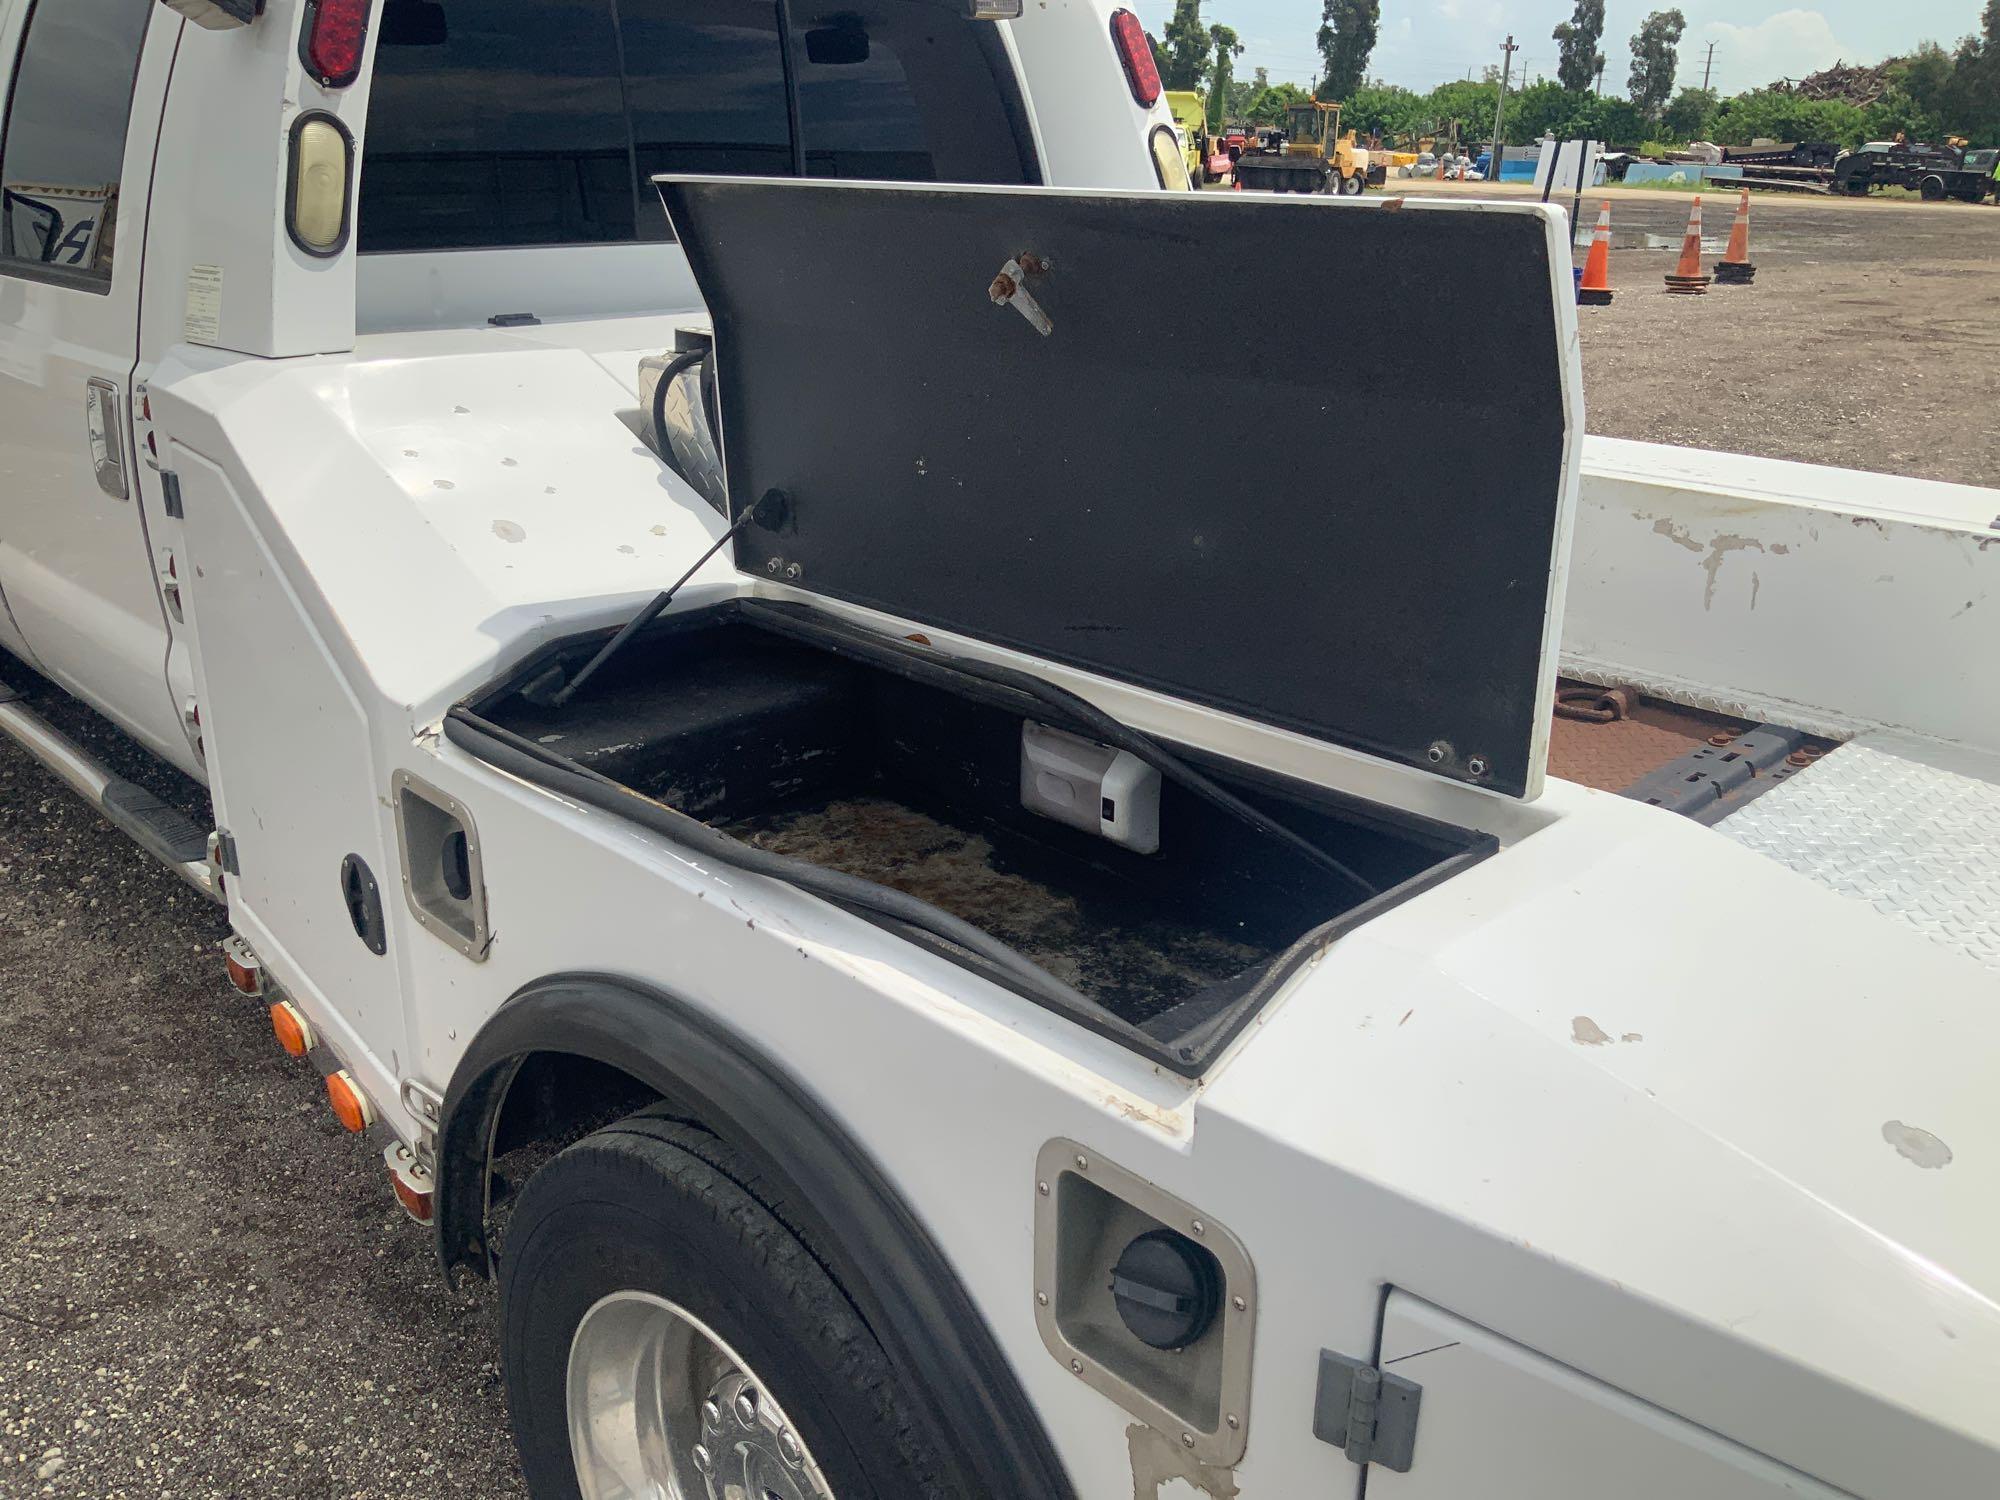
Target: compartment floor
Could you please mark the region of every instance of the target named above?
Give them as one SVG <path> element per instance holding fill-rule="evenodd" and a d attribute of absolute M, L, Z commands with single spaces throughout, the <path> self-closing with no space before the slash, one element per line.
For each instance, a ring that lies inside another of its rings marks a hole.
<path fill-rule="evenodd" d="M 762 849 L 869 880 L 927 901 L 987 931 L 1129 1021 L 1143 1021 L 1205 986 L 1233 975 L 1270 956 L 1272 950 L 1128 908 L 1111 914 L 1101 891 L 1084 900 L 1007 868 L 988 839 L 891 800 L 865 797 L 742 819 L 726 825 L 728 831 Z"/>

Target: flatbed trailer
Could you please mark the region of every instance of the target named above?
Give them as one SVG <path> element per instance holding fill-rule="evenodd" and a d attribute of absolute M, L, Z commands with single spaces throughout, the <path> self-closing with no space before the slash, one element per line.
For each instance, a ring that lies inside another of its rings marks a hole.
<path fill-rule="evenodd" d="M 1875 188 L 1898 187 L 1918 193 L 1926 202 L 1953 199 L 1965 202 L 1980 202 L 1993 188 L 1991 167 L 1967 167 L 1964 153 L 1956 147 L 1938 147 L 1923 143 L 1873 142 L 1842 155 L 1833 166 L 1829 186 L 1832 192 L 1861 197 Z"/>

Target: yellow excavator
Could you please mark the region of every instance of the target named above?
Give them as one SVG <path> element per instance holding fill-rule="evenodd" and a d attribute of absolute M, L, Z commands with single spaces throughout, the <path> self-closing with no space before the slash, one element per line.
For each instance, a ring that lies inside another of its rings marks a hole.
<path fill-rule="evenodd" d="M 1342 105 L 1315 100 L 1288 107 L 1284 128 L 1271 131 L 1260 149 L 1244 152 L 1235 165 L 1236 183 L 1245 189 L 1281 192 L 1360 194 L 1368 184 L 1385 181 L 1386 168 L 1372 165 L 1369 152 L 1357 146 L 1354 131 L 1341 132 Z"/>

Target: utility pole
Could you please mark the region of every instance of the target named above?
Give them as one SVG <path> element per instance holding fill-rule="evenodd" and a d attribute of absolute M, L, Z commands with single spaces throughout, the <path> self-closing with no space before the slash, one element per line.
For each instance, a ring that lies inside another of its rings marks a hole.
<path fill-rule="evenodd" d="M 1702 87 L 1704 93 L 1708 92 L 1709 88 L 1716 43 L 1712 41 L 1708 45 L 1708 51 L 1704 66 L 1704 79 Z"/>
<path fill-rule="evenodd" d="M 1511 57 L 1518 49 L 1510 33 L 1503 46 L 1503 69 L 1500 81 L 1490 158 L 1491 171 L 1488 180 L 1496 182 L 1500 179 L 1500 171 L 1502 156 L 1502 134 L 1504 115 L 1504 107 L 1511 71 Z"/>

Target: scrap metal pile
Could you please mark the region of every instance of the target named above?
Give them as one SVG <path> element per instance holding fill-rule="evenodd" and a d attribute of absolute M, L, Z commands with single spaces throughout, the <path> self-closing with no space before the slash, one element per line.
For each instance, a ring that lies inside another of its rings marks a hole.
<path fill-rule="evenodd" d="M 1769 86 L 1771 92 L 1791 94 L 1810 100 L 1833 100 L 1863 108 L 1880 100 L 1891 84 L 1891 72 L 1902 59 L 1892 58 L 1872 66 L 1850 65 L 1838 61 L 1831 67 L 1796 80 L 1780 79 Z"/>

